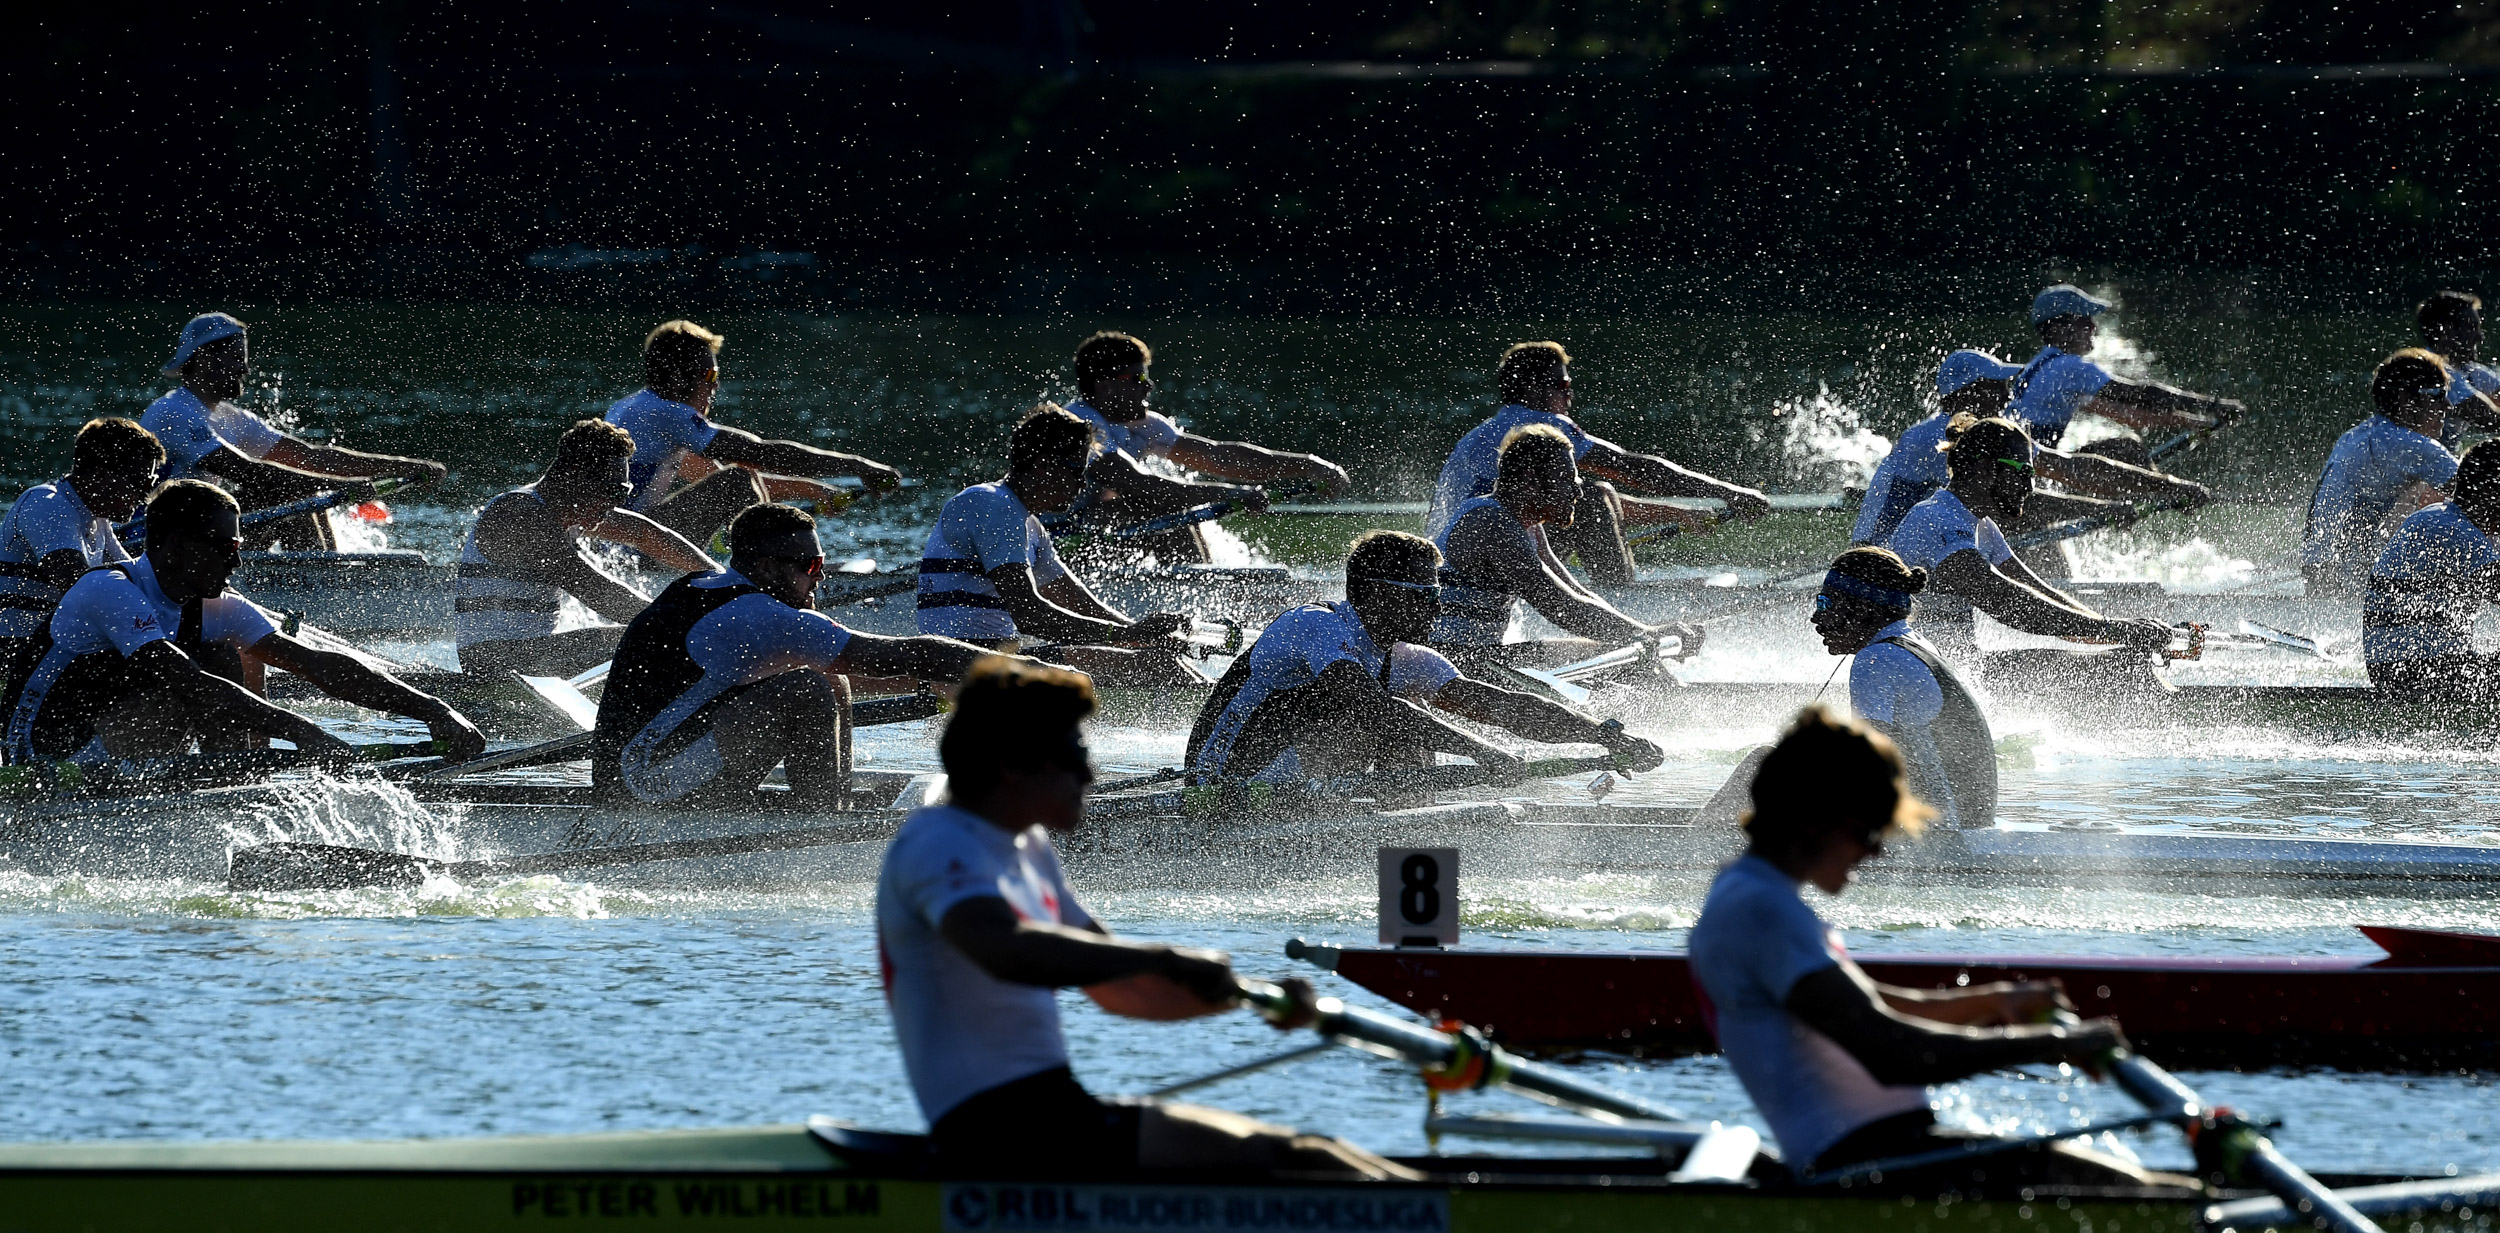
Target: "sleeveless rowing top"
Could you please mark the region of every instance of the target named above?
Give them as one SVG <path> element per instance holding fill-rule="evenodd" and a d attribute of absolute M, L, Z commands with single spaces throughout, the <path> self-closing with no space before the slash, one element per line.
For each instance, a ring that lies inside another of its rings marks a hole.
<path fill-rule="evenodd" d="M 1994 809 L 1998 796 L 1998 776 L 1992 732 L 1984 714 L 1964 683 L 1944 662 L 1914 640 L 1894 637 L 1881 640 L 1913 656 L 1934 675 L 1942 695 L 1942 710 L 1928 730 L 1943 766 L 1958 823 L 1966 829 L 1994 826 Z M 1877 722 L 1871 725 L 1898 741 L 1893 725 Z"/>
<path fill-rule="evenodd" d="M 526 487 L 499 495 L 483 508 L 462 546 L 453 591 L 455 646 L 465 648 L 479 643 L 534 640 L 554 634 L 564 592 L 532 571 L 508 569 L 489 560 L 479 546 L 479 533 L 493 510 L 508 502 L 524 501 L 544 505 L 543 498 Z"/>
<path fill-rule="evenodd" d="M 1428 640 L 1435 646 L 1497 646 L 1505 642 L 1516 613 L 1518 597 L 1494 580 L 1462 571 L 1457 565 L 1445 563 L 1441 570 L 1442 603 Z M 1434 537 L 1446 563 L 1451 559 L 1451 541 L 1460 527 L 1474 518 L 1494 520 L 1493 534 L 1515 539 L 1530 552 L 1535 550 L 1534 532 L 1522 525 L 1494 496 L 1481 496 L 1462 501 L 1449 521 Z"/>
<path fill-rule="evenodd" d="M 671 584 L 627 625 L 617 647 L 600 704 L 593 736 L 592 765 L 595 794 L 623 798 L 622 761 L 625 746 L 705 674 L 687 650 L 686 637 L 698 622 L 734 600 L 763 592 L 750 584 L 700 588 L 692 584 L 712 574 L 690 574 Z"/>

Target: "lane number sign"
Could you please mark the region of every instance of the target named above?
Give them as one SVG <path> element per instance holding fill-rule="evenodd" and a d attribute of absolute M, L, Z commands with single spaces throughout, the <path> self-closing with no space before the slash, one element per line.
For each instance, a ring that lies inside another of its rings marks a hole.
<path fill-rule="evenodd" d="M 1459 850 L 1455 848 L 1409 848 L 1383 847 L 1379 849 L 1379 940 L 1382 945 L 1427 947 L 1455 945 L 1459 939 L 1459 909 L 1458 888 Z"/>

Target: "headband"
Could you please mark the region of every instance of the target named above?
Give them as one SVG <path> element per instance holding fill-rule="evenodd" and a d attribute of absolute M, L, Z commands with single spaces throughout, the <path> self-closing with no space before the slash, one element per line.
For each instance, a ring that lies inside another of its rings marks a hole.
<path fill-rule="evenodd" d="M 1828 571 L 1821 586 L 1824 591 L 1863 600 L 1887 611 L 1908 612 L 1912 609 L 1914 601 L 1911 593 L 1877 585 L 1836 570 Z"/>

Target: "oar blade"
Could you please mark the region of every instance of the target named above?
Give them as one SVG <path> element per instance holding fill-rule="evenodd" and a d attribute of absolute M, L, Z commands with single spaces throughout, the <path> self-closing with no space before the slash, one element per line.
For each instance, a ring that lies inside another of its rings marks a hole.
<path fill-rule="evenodd" d="M 414 889 L 441 867 L 438 862 L 410 855 L 327 844 L 282 842 L 239 849 L 230 858 L 229 889 L 250 892 L 283 892 L 317 890 L 348 890 L 375 887 Z"/>

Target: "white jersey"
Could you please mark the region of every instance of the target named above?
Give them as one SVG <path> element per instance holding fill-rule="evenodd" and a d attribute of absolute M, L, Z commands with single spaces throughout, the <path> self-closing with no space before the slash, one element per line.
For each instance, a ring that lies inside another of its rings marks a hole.
<path fill-rule="evenodd" d="M 1239 688 L 1224 705 L 1190 761 L 1194 771 L 1209 778 L 1256 773 L 1271 778 L 1291 776 L 1289 768 L 1228 766 L 1233 746 L 1261 706 L 1289 692 L 1309 686 L 1331 665 L 1349 660 L 1382 681 L 1392 695 L 1427 702 L 1461 674 L 1449 660 L 1431 648 L 1400 642 L 1384 655 L 1347 602 L 1325 600 L 1288 611 L 1271 623 L 1247 652 L 1247 668 Z M 1289 750 L 1276 761 L 1294 756 Z"/>
<path fill-rule="evenodd" d="M 2300 557 L 2305 567 L 2325 571 L 2348 588 L 2361 586 L 2400 518 L 2396 505 L 2417 484 L 2444 489 L 2455 478 L 2458 462 L 2436 439 L 2374 413 L 2340 436 L 2321 474 L 2305 520 Z"/>
<path fill-rule="evenodd" d="M 1114 422 L 1082 401 L 1067 403 L 1065 409 L 1086 421 L 1093 432 L 1096 454 L 1114 451 L 1123 452 L 1138 460 L 1168 458 L 1183 433 L 1174 421 L 1156 412 L 1146 412 L 1140 419 L 1126 423 Z"/>
<path fill-rule="evenodd" d="M 1001 898 L 1020 920 L 1087 928 L 1093 920 L 1075 899 L 1046 832 L 1038 825 L 1013 834 L 962 808 L 943 806 L 915 810 L 884 852 L 875 905 L 880 968 L 900 1050 L 919 1106 L 932 1124 L 970 1096 L 1068 1063 L 1055 990 L 999 979 L 945 939 L 940 927 L 947 913 L 966 900 Z"/>
<path fill-rule="evenodd" d="M 1932 572 L 1942 560 L 1964 550 L 1977 551 L 1990 565 L 2002 565 L 2013 558 L 2013 549 L 1992 519 L 1977 517 L 1949 488 L 1938 491 L 1910 510 L 1896 527 L 1887 545 L 1910 566 Z M 1971 605 L 1966 598 L 1931 589 L 1920 596 L 1916 606 L 1921 616 L 1960 623 L 1970 621 Z"/>
<path fill-rule="evenodd" d="M 153 402 L 144 412 L 140 425 L 157 437 L 168 455 L 162 480 L 193 478 L 200 462 L 223 446 L 249 459 L 263 459 L 285 436 L 253 413 L 228 401 L 209 408 L 187 387 L 178 386 Z"/>
<path fill-rule="evenodd" d="M 720 432 L 702 411 L 662 397 L 646 388 L 615 402 L 603 416 L 606 422 L 626 430 L 634 439 L 635 451 L 630 460 L 628 480 L 632 487 L 626 507 L 635 512 L 646 512 L 666 496 L 682 459 L 689 453 L 701 454 Z"/>
<path fill-rule="evenodd" d="M 455 647 L 464 649 L 484 643 L 530 641 L 554 634 L 565 592 L 533 572 L 497 565 L 480 547 L 480 533 L 499 506 L 523 502 L 542 507 L 545 502 L 533 486 L 501 494 L 482 508 L 463 544 L 456 571 L 453 600 Z"/>
<path fill-rule="evenodd" d="M 44 630 L 65 590 L 44 581 L 39 568 L 45 558 L 61 551 L 76 552 L 87 567 L 131 559 L 106 520 L 90 511 L 73 485 L 66 478 L 31 487 L 0 520 L 0 637 L 34 638 Z"/>
<path fill-rule="evenodd" d="M 637 798 L 653 804 L 674 800 L 712 781 L 724 766 L 708 725 L 708 708 L 734 690 L 798 668 L 828 671 L 850 642 L 851 632 L 822 612 L 794 607 L 766 594 L 743 595 L 700 618 L 686 633 L 685 651 L 704 675 L 625 743 L 621 765 L 623 782 Z M 694 579 L 690 585 L 699 590 L 754 585 L 734 572 L 723 570 Z M 678 740 L 682 727 L 690 739 Z"/>
<path fill-rule="evenodd" d="M 1802 977 L 1851 963 L 1838 935 L 1802 900 L 1800 883 L 1757 855 L 1747 854 L 1723 868 L 1714 881 L 1688 942 L 1692 973 L 1705 998 L 1704 1009 L 1725 1056 L 1793 1169 L 1802 1170 L 1850 1133 L 1875 1121 L 1928 1107 L 1923 1087 L 1884 1085 L 1840 1045 L 1793 1015 L 1784 1004 Z"/>
<path fill-rule="evenodd" d="M 917 620 L 919 632 L 991 643 L 1017 637 L 1019 632 L 1003 598 L 985 575 L 1004 564 L 1028 565 L 1037 588 L 1068 574 L 1047 533 L 1003 481 L 969 487 L 946 501 L 925 544 L 918 581 Z"/>
<path fill-rule="evenodd" d="M 50 623 L 53 645 L 31 674 L 11 718 L 9 734 L 12 751 L 21 759 L 34 759 L 33 730 L 51 690 L 77 662 L 90 656 L 111 655 L 124 661 L 152 642 L 174 640 L 181 629 L 184 605 L 169 599 L 155 578 L 151 562 L 143 557 L 86 574 L 66 593 Z M 200 642 L 246 651 L 280 628 L 274 615 L 230 591 L 202 600 Z"/>
<path fill-rule="evenodd" d="M 1522 427 L 1541 425 L 1556 428 L 1572 443 L 1575 459 L 1583 458 L 1602 440 L 1583 431 L 1570 416 L 1533 410 L 1523 405 L 1509 404 L 1461 437 L 1441 469 L 1425 521 L 1424 536 L 1438 540 L 1443 538 L 1461 506 L 1474 498 L 1491 495 L 1497 479 L 1501 447 L 1510 432 Z"/>

